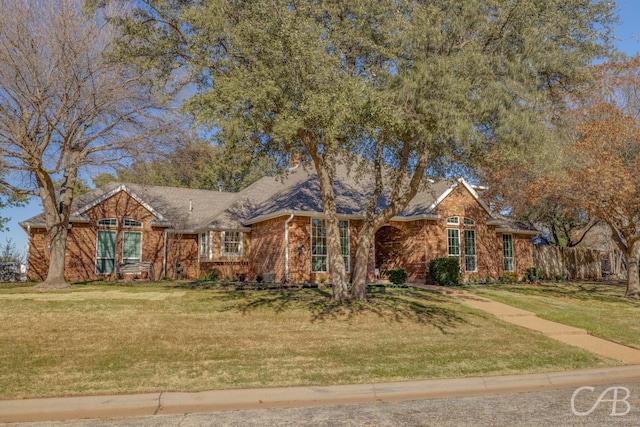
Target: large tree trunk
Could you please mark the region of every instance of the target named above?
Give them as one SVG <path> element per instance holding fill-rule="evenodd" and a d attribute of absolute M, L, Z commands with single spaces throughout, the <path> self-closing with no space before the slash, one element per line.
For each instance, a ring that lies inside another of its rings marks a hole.
<path fill-rule="evenodd" d="M 46 290 L 57 289 L 67 289 L 71 288 L 65 277 L 65 267 L 66 245 L 71 201 L 73 196 L 71 188 L 64 188 L 61 192 L 60 201 L 56 201 L 56 192 L 50 177 L 43 174 L 38 174 L 38 180 L 40 191 L 40 196 L 45 213 L 47 234 L 49 239 L 49 264 L 47 277 L 45 281 L 36 286 L 36 289 Z M 75 185 L 75 174 L 71 177 L 67 177 L 66 181 L 68 184 Z"/>
<path fill-rule="evenodd" d="M 364 224 L 358 235 L 358 240 L 355 263 L 352 278 L 352 288 L 351 295 L 353 299 L 360 301 L 366 301 L 366 287 L 368 260 L 372 242 L 375 240 L 375 232 L 393 217 L 402 211 L 417 193 L 422 179 L 429 153 L 425 150 L 419 153 L 418 161 L 407 185 L 405 183 L 406 178 L 405 167 L 409 163 L 411 150 L 408 144 L 404 144 L 402 151 L 400 171 L 394 180 L 387 207 L 378 212 L 378 199 L 383 191 L 382 162 L 382 146 L 379 147 L 375 162 L 375 188 L 366 211 Z"/>
<path fill-rule="evenodd" d="M 349 299 L 346 277 L 346 267 L 341 252 L 341 248 L 339 232 L 339 226 L 338 221 L 335 215 L 327 216 L 325 218 L 327 235 L 329 260 L 329 270 L 331 275 L 333 292 L 332 295 L 332 300 L 340 302 L 344 302 Z"/>
<path fill-rule="evenodd" d="M 327 236 L 328 262 L 328 267 L 332 282 L 332 300 L 339 302 L 346 302 L 349 298 L 348 289 L 346 279 L 346 268 L 342 256 L 339 229 L 339 221 L 337 218 L 337 211 L 333 186 L 333 175 L 331 172 L 335 167 L 335 160 L 333 156 L 326 153 L 324 158 L 320 157 L 317 153 L 313 152 L 312 156 L 319 179 L 320 189 L 325 220 L 325 224 Z"/>
<path fill-rule="evenodd" d="M 50 247 L 49 267 L 47 277 L 45 281 L 36 286 L 36 289 L 50 290 L 53 289 L 67 289 L 71 288 L 65 277 L 65 260 L 66 248 L 67 228 L 65 224 L 58 224 L 48 231 Z"/>
<path fill-rule="evenodd" d="M 633 246 L 627 255 L 627 288 L 625 296 L 631 298 L 640 299 L 640 280 L 639 261 L 638 252 Z"/>
<path fill-rule="evenodd" d="M 352 276 L 352 285 L 351 296 L 354 300 L 361 301 L 366 301 L 366 288 L 368 261 L 371 245 L 375 232 L 372 227 L 365 225 L 359 234 L 355 260 Z"/>
<path fill-rule="evenodd" d="M 612 238 L 622 253 L 625 254 L 627 265 L 627 288 L 625 296 L 631 298 L 640 299 L 640 291 L 639 248 L 638 243 L 640 242 L 640 238 L 636 237 L 635 226 L 630 229 L 618 228 L 611 220 L 605 221 L 610 228 Z"/>

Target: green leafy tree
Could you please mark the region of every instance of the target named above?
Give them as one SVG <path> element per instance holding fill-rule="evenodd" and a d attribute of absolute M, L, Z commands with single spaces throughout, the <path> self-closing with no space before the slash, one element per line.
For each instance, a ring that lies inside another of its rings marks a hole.
<path fill-rule="evenodd" d="M 132 16 L 119 20 L 123 33 L 121 55 L 128 56 L 144 70 L 155 69 L 169 81 L 194 84 L 195 91 L 184 104 L 200 122 L 219 131 L 217 137 L 227 145 L 262 151 L 280 160 L 292 152 L 310 158 L 318 175 L 326 224 L 333 298 L 341 302 L 349 298 L 340 246 L 334 186 L 336 168 L 343 161 L 359 179 L 371 179 L 371 197 L 359 235 L 352 279 L 352 299 L 365 300 L 366 263 L 375 231 L 404 209 L 420 188 L 426 171 L 445 170 L 452 165 L 476 166 L 491 148 L 529 144 L 541 147 L 547 127 L 542 110 L 557 97 L 559 87 L 569 88 L 583 77 L 582 69 L 598 56 L 608 52 L 613 3 L 588 0 L 509 1 L 481 0 L 440 0 L 324 1 L 258 0 L 249 2 L 232 0 L 149 0 L 136 4 Z"/>
<path fill-rule="evenodd" d="M 117 167 L 117 177 L 102 176 L 109 181 L 129 182 L 142 184 L 168 186 L 236 192 L 244 188 L 261 177 L 273 173 L 274 169 L 273 163 L 268 157 L 254 158 L 248 153 L 241 151 L 232 151 L 229 147 L 217 145 L 204 141 L 188 140 L 170 152 L 144 160 L 139 159 L 128 167 Z"/>
<path fill-rule="evenodd" d="M 93 186 L 96 188 L 101 187 L 112 182 L 117 182 L 118 180 L 116 176 L 110 173 L 104 172 L 93 177 L 92 180 Z"/>

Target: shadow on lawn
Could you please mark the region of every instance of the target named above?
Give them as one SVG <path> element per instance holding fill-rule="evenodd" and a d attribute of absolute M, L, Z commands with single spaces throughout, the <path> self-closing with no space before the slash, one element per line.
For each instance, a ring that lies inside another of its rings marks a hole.
<path fill-rule="evenodd" d="M 331 294 L 330 290 L 320 289 L 310 289 L 306 290 L 287 290 L 262 293 L 246 293 L 244 298 L 228 308 L 238 310 L 245 313 L 255 310 L 272 309 L 276 314 L 293 309 L 306 309 L 311 313 L 311 322 L 319 322 L 331 320 L 351 320 L 363 314 L 375 314 L 381 323 L 412 323 L 422 325 L 430 325 L 438 329 L 444 334 L 448 333 L 447 329 L 454 328 L 460 324 L 470 324 L 467 320 L 459 314 L 457 310 L 446 307 L 451 301 L 439 295 L 428 292 L 409 289 L 394 289 L 383 292 L 373 292 L 367 294 L 368 302 L 351 302 L 340 304 L 330 300 Z"/>

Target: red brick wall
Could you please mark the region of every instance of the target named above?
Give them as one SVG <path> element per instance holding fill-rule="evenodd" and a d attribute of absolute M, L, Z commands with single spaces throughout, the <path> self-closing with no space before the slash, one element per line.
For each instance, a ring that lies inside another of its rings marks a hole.
<path fill-rule="evenodd" d="M 276 273 L 276 281 L 284 280 L 285 274 L 284 245 L 284 228 L 287 216 L 278 218 L 252 225 L 251 237 L 252 249 L 249 258 L 250 271 L 254 274 L 259 271 L 263 273 L 270 272 Z M 288 247 L 289 255 L 289 281 L 295 283 L 310 282 L 317 282 L 323 277 L 330 279 L 330 274 L 322 272 L 311 272 L 311 217 L 296 216 L 288 223 L 289 243 Z M 355 261 L 358 228 L 362 225 L 361 221 L 350 221 L 350 264 L 352 269 Z M 371 281 L 374 275 L 374 252 L 371 251 L 368 269 Z"/>
<path fill-rule="evenodd" d="M 173 278 L 177 278 L 176 268 L 180 263 L 183 269 L 183 279 L 197 279 L 200 274 L 200 269 L 198 259 L 198 254 L 199 246 L 197 234 L 168 233 L 167 240 L 167 251 L 166 276 Z"/>
<path fill-rule="evenodd" d="M 496 232 L 496 227 L 487 224 L 488 213 L 466 188 L 461 185 L 455 188 L 434 210 L 441 218 L 437 220 L 423 220 L 411 222 L 391 222 L 376 232 L 377 265 L 383 274 L 386 269 L 397 267 L 407 268 L 410 280 L 421 281 L 428 280 L 428 264 L 432 258 L 448 256 L 447 235 L 447 228 L 457 228 L 460 232 L 461 264 L 464 268 L 464 247 L 463 238 L 465 229 L 475 230 L 476 248 L 476 271 L 465 273 L 465 280 L 475 278 L 482 280 L 488 277 L 495 279 L 503 272 L 503 253 L 502 234 Z M 521 277 L 527 268 L 533 266 L 531 235 L 513 235 L 515 271 Z M 460 225 L 447 225 L 447 217 L 458 216 Z M 464 217 L 475 220 L 474 226 L 464 225 Z"/>
<path fill-rule="evenodd" d="M 525 235 L 513 235 L 514 257 L 514 268 L 519 277 L 522 277 L 525 273 L 527 269 L 534 266 L 533 253 L 533 245 L 531 242 L 531 236 Z M 501 235 L 499 239 L 503 239 Z"/>
<path fill-rule="evenodd" d="M 289 224 L 289 282 L 298 283 L 306 282 L 311 280 L 311 220 L 309 217 L 295 217 Z"/>
<path fill-rule="evenodd" d="M 248 267 L 247 278 L 253 280 L 258 275 L 263 275 L 267 273 L 275 273 L 275 281 L 283 281 L 285 273 L 284 264 L 284 226 L 285 222 L 288 217 L 284 216 L 252 225 L 251 238 L 251 249 L 248 262 Z M 296 233 L 290 232 L 290 242 L 295 242 L 291 235 Z"/>
<path fill-rule="evenodd" d="M 49 262 L 49 251 L 47 250 L 48 240 L 45 228 L 30 228 L 29 239 L 28 267 L 27 274 L 29 280 L 42 281 L 46 279 Z"/>
<path fill-rule="evenodd" d="M 422 220 L 407 222 L 392 221 L 378 230 L 376 234 L 375 257 L 376 266 L 380 271 L 381 276 L 384 276 L 385 271 L 392 268 L 401 267 L 406 269 L 409 275 L 409 280 L 423 280 L 426 276 L 426 233 L 429 227 L 426 221 Z"/>

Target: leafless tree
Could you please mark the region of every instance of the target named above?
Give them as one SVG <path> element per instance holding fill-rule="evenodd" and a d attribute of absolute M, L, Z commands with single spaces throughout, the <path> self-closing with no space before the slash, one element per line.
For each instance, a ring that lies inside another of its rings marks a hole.
<path fill-rule="evenodd" d="M 117 163 L 147 151 L 157 142 L 153 136 L 162 134 L 157 125 L 162 121 L 158 104 L 144 89 L 143 80 L 150 77 L 135 73 L 122 64 L 110 59 L 107 53 L 116 34 L 103 15 L 85 13 L 83 0 L 0 0 L 0 139 L 0 151 L 6 172 L 0 179 L 0 184 L 21 194 L 39 196 L 42 202 L 50 245 L 50 263 L 46 280 L 38 286 L 45 288 L 69 287 L 64 272 L 67 230 L 74 196 L 73 192 L 79 173 L 88 168 Z"/>

